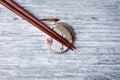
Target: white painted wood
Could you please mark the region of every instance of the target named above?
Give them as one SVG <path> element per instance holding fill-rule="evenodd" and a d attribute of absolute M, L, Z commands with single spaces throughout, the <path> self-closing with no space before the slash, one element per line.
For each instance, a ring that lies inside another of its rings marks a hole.
<path fill-rule="evenodd" d="M 0 5 L 0 80 L 120 80 L 120 0 L 66 0 L 68 1 L 62 0 L 13 0 L 15 1 L 34 15 L 39 19 L 51 17 L 55 18 L 55 17 L 66 23 L 72 27 L 76 35 L 75 36 L 75 43 L 74 43 L 77 48 L 76 50 L 72 51 L 70 50 L 61 55 L 55 54 L 53 54 L 45 47 L 44 40 L 45 37 L 43 32 L 34 27 L 30 24 L 19 17 L 4 7 Z M 47 23 L 46 24 L 50 26 L 50 25 L 51 24 Z"/>

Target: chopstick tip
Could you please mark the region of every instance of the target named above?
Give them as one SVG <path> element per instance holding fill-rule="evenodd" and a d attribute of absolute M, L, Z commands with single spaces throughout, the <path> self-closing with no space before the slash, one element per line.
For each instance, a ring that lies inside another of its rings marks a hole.
<path fill-rule="evenodd" d="M 76 49 L 76 46 L 75 48 L 72 44 L 69 48 L 72 50 Z"/>

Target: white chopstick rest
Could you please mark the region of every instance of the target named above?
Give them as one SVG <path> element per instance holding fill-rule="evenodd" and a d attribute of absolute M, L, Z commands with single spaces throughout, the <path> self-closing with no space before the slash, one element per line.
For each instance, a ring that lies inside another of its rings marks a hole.
<path fill-rule="evenodd" d="M 73 42 L 73 36 L 72 32 L 67 25 L 61 22 L 59 22 L 55 23 L 52 27 L 52 29 L 62 36 L 62 37 L 66 39 L 71 43 Z M 46 36 L 45 42 L 48 48 L 49 49 L 55 52 L 60 53 L 65 51 L 68 50 L 68 49 L 69 48 L 64 45 L 60 43 L 54 39 L 47 35 Z"/>

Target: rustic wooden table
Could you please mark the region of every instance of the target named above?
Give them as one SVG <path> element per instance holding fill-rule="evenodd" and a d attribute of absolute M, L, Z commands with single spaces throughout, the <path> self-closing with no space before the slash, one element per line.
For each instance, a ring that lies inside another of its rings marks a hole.
<path fill-rule="evenodd" d="M 120 80 L 120 0 L 66 0 L 68 1 L 62 0 L 13 0 L 16 2 L 26 9 L 38 18 L 40 19 L 50 17 L 54 18 L 55 17 L 68 24 L 72 27 L 75 33 L 75 41 L 74 45 L 78 48 L 77 49 L 73 51 L 69 50 L 63 54 L 54 54 L 47 49 L 44 43 L 44 37 L 45 39 L 44 33 L 39 30 L 4 7 L 0 5 L 0 80 Z M 51 24 L 47 23 L 45 24 L 49 25 Z"/>

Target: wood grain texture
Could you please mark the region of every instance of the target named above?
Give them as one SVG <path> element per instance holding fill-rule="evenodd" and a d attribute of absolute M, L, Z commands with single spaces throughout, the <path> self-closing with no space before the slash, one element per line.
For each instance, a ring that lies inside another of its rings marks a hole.
<path fill-rule="evenodd" d="M 77 48 L 76 50 L 72 51 L 70 50 L 65 53 L 60 55 L 56 54 L 52 54 L 45 46 L 44 41 L 44 37 L 45 39 L 44 33 L 39 30 L 10 11 L 4 7 L 0 5 L 0 80 L 120 80 L 120 0 L 66 0 L 68 1 L 62 0 L 13 0 L 18 3 L 39 19 L 47 18 L 49 17 L 58 18 L 72 27 L 76 35 L 75 36 L 75 43 L 74 43 Z M 50 26 L 50 24 L 46 23 L 46 24 Z"/>

